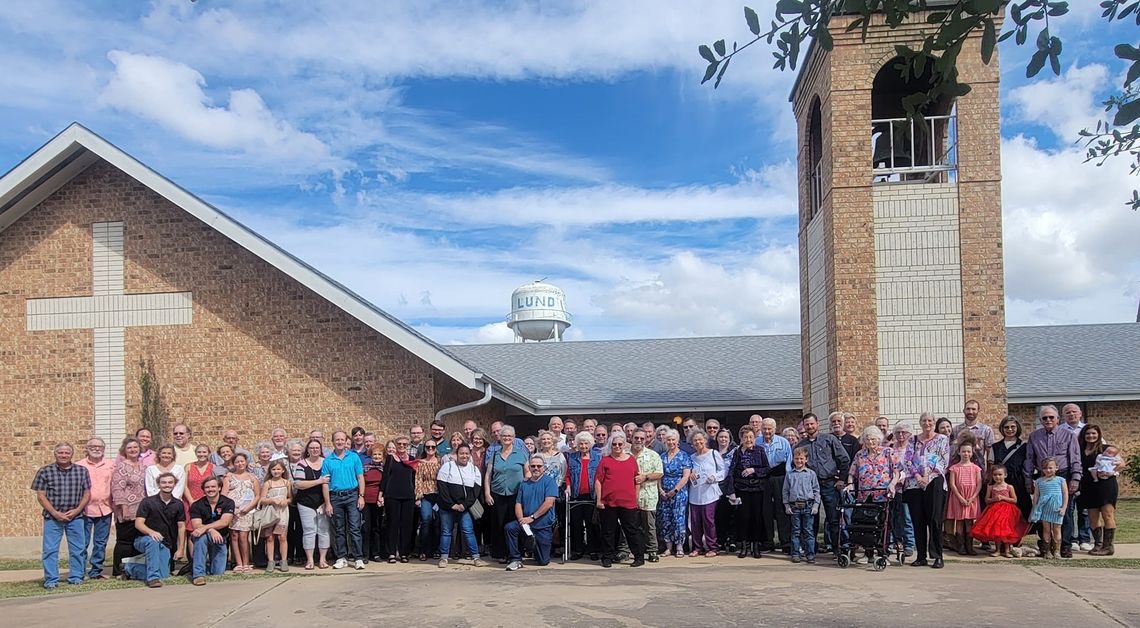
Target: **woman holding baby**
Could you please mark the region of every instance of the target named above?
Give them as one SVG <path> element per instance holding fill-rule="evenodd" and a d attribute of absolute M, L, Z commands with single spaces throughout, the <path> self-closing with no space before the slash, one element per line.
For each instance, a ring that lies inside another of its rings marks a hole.
<path fill-rule="evenodd" d="M 1077 509 L 1087 509 L 1094 540 L 1094 547 L 1088 554 L 1095 556 L 1114 556 L 1114 539 L 1116 528 L 1115 512 L 1118 495 L 1118 473 L 1124 465 L 1124 459 L 1117 447 L 1106 443 L 1099 426 L 1088 424 L 1080 432 L 1081 460 L 1083 471 L 1077 502 Z"/>

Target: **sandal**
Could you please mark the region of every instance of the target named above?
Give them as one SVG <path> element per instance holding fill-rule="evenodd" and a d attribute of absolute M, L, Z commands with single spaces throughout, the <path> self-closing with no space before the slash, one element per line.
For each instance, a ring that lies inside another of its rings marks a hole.
<path fill-rule="evenodd" d="M 395 556 L 393 556 L 389 558 L 387 562 L 390 564 L 395 564 L 399 561 L 398 560 Z"/>
<path fill-rule="evenodd" d="M 318 568 L 323 570 L 329 568 L 329 564 L 327 562 L 323 562 L 318 565 Z"/>
<path fill-rule="evenodd" d="M 715 550 L 711 550 L 704 555 L 709 558 L 717 556 L 717 552 Z"/>
<path fill-rule="evenodd" d="M 689 557 L 696 557 L 700 556 L 700 551 L 698 550 L 693 550 L 693 551 L 689 553 Z"/>
<path fill-rule="evenodd" d="M 677 549 L 674 555 L 677 558 L 684 558 L 685 554 L 683 550 L 681 549 Z"/>
<path fill-rule="evenodd" d="M 306 570 L 314 570 L 314 568 L 315 568 L 313 563 L 309 563 L 304 566 L 305 571 Z"/>
<path fill-rule="evenodd" d="M 402 563 L 407 563 L 409 562 L 409 558 L 405 556 L 401 556 L 399 559 L 399 562 Z"/>

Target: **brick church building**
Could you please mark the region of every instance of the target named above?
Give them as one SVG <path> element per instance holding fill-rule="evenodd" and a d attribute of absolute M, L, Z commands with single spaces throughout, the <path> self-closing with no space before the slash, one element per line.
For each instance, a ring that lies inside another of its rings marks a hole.
<path fill-rule="evenodd" d="M 390 436 L 442 414 L 452 430 L 471 417 L 483 425 L 506 418 L 530 434 L 551 415 L 675 423 L 680 417 L 713 418 L 735 427 L 756 411 L 791 426 L 805 410 L 801 338 L 793 335 L 441 347 L 164 178 L 83 127 L 74 124 L 0 179 L 0 470 L 11 490 L 0 495 L 0 538 L 37 536 L 39 513 L 26 486 L 58 440 L 81 444 L 92 433 L 105 439 L 113 456 L 123 435 L 140 426 L 139 360 L 148 360 L 163 390 L 171 421 L 186 422 L 204 442 L 216 445 L 224 428 L 237 428 L 246 445 L 264 439 L 273 427 L 282 426 L 293 436 L 360 425 Z M 1111 435 L 1119 435 L 1127 451 L 1137 444 L 1140 392 L 1140 323 L 1008 329 L 1008 408 L 1030 426 L 1037 403 L 1076 402 Z M 994 424 L 1008 409 L 992 402 L 983 406 L 984 419 Z"/>

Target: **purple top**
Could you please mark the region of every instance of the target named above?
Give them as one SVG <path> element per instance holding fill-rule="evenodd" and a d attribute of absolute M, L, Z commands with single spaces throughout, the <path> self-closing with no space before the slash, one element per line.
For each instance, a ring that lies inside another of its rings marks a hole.
<path fill-rule="evenodd" d="M 917 481 L 918 476 L 927 475 L 931 478 L 943 476 L 948 466 L 950 443 L 948 436 L 940 434 L 934 434 L 932 438 L 924 442 L 917 436 L 913 437 L 904 454 L 903 463 L 906 478 L 904 486 L 906 489 L 921 488 Z"/>
<path fill-rule="evenodd" d="M 1024 470 L 1027 478 L 1032 478 L 1035 471 L 1041 472 L 1041 462 L 1045 459 L 1051 457 L 1057 461 L 1059 474 L 1068 474 L 1068 480 L 1079 481 L 1082 476 L 1082 469 L 1078 442 L 1078 438 L 1072 431 L 1058 427 L 1049 433 L 1045 428 L 1039 428 L 1029 435 L 1027 446 L 1027 452 Z"/>

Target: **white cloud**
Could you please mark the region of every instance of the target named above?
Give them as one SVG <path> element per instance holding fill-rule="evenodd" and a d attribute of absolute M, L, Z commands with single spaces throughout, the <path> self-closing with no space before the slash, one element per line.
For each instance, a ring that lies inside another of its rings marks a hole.
<path fill-rule="evenodd" d="M 1022 120 L 1042 125 L 1049 129 L 1063 142 L 1071 142 L 1076 140 L 1081 129 L 1095 129 L 1098 120 L 1104 119 L 1100 104 L 1104 99 L 1102 95 L 1108 87 L 1110 76 L 1108 68 L 1098 63 L 1082 66 L 1075 64 L 1058 77 L 1038 80 L 1010 91 L 1008 97 L 1018 117 Z"/>
<path fill-rule="evenodd" d="M 282 161 L 332 165 L 333 161 L 328 147 L 315 136 L 297 129 L 288 121 L 278 118 L 270 111 L 256 91 L 249 89 L 230 90 L 227 106 L 215 106 L 204 90 L 207 82 L 198 71 L 182 63 L 161 57 L 114 50 L 106 55 L 116 68 L 100 97 L 101 104 L 130 112 L 153 121 L 190 140 L 212 148 L 270 157 Z"/>
<path fill-rule="evenodd" d="M 659 269 L 653 278 L 645 281 L 630 281 L 616 286 L 594 300 L 606 315 L 629 321 L 639 321 L 656 333 L 670 336 L 718 335 L 797 332 L 799 317 L 798 258 L 794 246 L 781 246 L 767 249 L 735 266 L 712 263 L 692 253 L 684 252 L 673 257 Z"/>
<path fill-rule="evenodd" d="M 703 221 L 742 218 L 774 218 L 794 216 L 796 212 L 795 168 L 787 162 L 750 172 L 736 183 L 719 185 L 685 185 L 658 189 L 615 184 L 590 187 L 521 187 L 483 194 L 424 194 L 417 197 L 416 204 L 424 210 L 440 214 L 455 221 L 488 225 L 537 225 L 578 226 L 675 221 Z"/>

